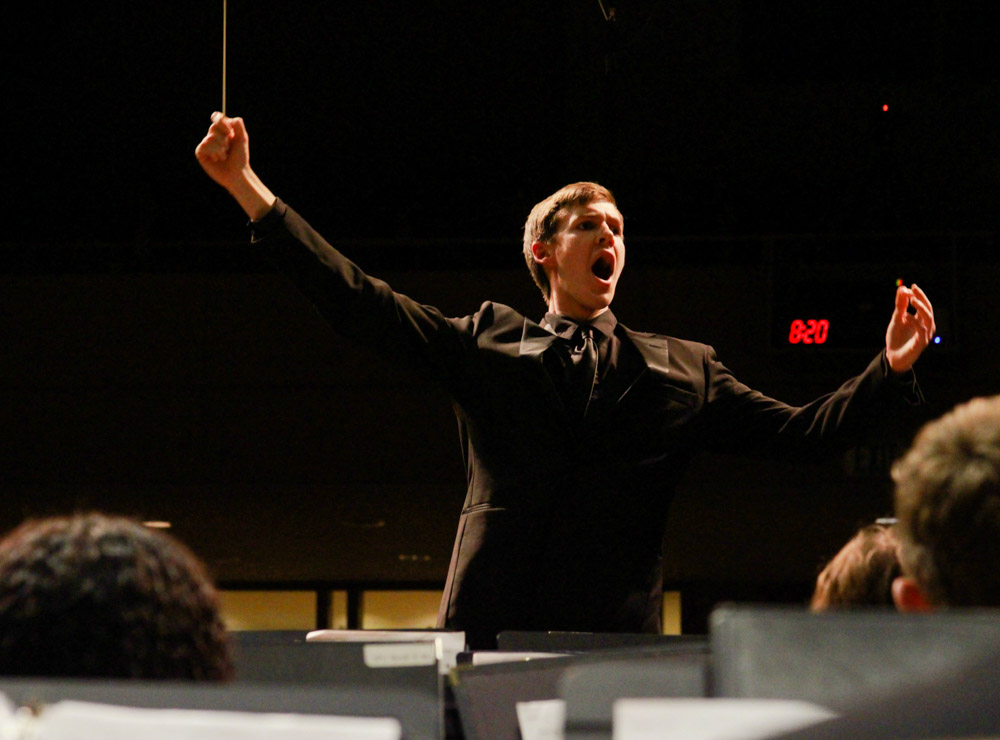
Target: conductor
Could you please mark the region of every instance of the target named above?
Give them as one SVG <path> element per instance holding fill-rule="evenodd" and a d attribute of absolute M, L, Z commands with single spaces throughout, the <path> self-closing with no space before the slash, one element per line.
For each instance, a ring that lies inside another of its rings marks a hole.
<path fill-rule="evenodd" d="M 527 264 L 547 303 L 548 311 L 536 321 L 507 306 L 487 300 L 467 316 L 452 318 L 393 290 L 348 260 L 266 187 L 250 166 L 249 139 L 243 119 L 216 114 L 195 155 L 207 174 L 230 193 L 252 220 L 252 244 L 289 275 L 337 331 L 378 351 L 392 361 L 423 369 L 450 394 L 458 420 L 468 483 L 438 620 L 439 626 L 464 630 L 471 649 L 490 648 L 501 630 L 656 632 L 660 631 L 661 547 L 673 490 L 692 456 L 702 450 L 768 454 L 814 444 L 826 446 L 848 443 L 900 405 L 922 400 L 911 368 L 936 332 L 931 302 L 917 285 L 898 287 L 883 351 L 858 375 L 833 392 L 799 408 L 785 404 L 741 384 L 705 344 L 631 330 L 618 322 L 610 308 L 625 261 L 624 221 L 611 191 L 595 183 L 574 183 L 536 204 L 525 223 L 523 250 Z"/>

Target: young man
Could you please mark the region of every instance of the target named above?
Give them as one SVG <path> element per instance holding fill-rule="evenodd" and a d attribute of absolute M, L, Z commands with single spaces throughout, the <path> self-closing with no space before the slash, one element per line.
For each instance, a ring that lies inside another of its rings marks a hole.
<path fill-rule="evenodd" d="M 893 584 L 893 598 L 900 611 L 925 611 L 944 606 L 1000 607 L 1000 396 L 973 399 L 923 427 L 906 455 L 893 467 L 902 574 Z"/>
<path fill-rule="evenodd" d="M 452 396 L 465 452 L 468 486 L 439 617 L 440 626 L 465 630 L 471 648 L 490 648 L 500 630 L 658 631 L 660 618 L 661 544 L 674 487 L 692 454 L 706 448 L 743 452 L 846 439 L 905 396 L 920 396 L 909 370 L 935 333 L 932 306 L 919 287 L 899 288 L 884 351 L 858 376 L 830 395 L 798 409 L 769 398 L 739 383 L 706 345 L 628 330 L 609 311 L 625 261 L 622 217 L 609 190 L 590 182 L 568 186 L 537 205 L 527 219 L 523 249 L 550 309 L 539 324 L 500 303 L 486 302 L 472 315 L 451 319 L 371 278 L 339 253 L 264 185 L 250 167 L 248 138 L 243 120 L 216 115 L 195 154 L 208 174 L 231 193 L 253 222 L 253 242 L 294 279 L 338 331 L 380 351 L 395 362 L 407 362 L 428 371 Z"/>

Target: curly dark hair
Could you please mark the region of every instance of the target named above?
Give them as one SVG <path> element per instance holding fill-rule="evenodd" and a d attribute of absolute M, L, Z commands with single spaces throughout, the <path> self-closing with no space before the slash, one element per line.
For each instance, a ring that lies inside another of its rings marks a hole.
<path fill-rule="evenodd" d="M 91 513 L 27 521 L 0 540 L 0 675 L 225 680 L 232 677 L 233 665 L 216 591 L 199 559 L 176 538 L 127 518 Z"/>

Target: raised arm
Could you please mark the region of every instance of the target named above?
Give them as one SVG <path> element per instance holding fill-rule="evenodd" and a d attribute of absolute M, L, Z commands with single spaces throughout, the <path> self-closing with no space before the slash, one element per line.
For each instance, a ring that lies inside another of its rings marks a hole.
<path fill-rule="evenodd" d="M 217 111 L 211 116 L 212 123 L 206 135 L 198 145 L 195 151 L 196 158 L 209 176 L 229 192 L 253 221 L 258 220 L 268 213 L 277 199 L 253 171 L 249 161 L 249 139 L 243 118 L 230 118 Z"/>
<path fill-rule="evenodd" d="M 447 318 L 435 307 L 422 304 L 392 290 L 388 283 L 369 276 L 321 236 L 303 218 L 268 189 L 250 167 L 248 133 L 242 118 L 230 118 L 216 112 L 207 133 L 195 150 L 196 157 L 207 174 L 230 193 L 254 223 L 252 241 L 257 252 L 292 280 L 338 333 L 355 340 L 388 358 L 395 365 L 409 365 L 429 375 L 458 399 L 480 392 L 483 385 L 478 374 L 469 370 L 469 360 L 476 348 L 474 332 L 493 322 L 493 303 L 484 303 L 476 314 L 458 318 Z M 523 317 L 506 308 L 504 315 L 519 339 Z"/>
<path fill-rule="evenodd" d="M 910 370 L 922 352 L 933 339 L 936 329 L 933 310 L 930 300 L 919 286 L 914 283 L 911 287 L 899 286 L 896 293 L 894 310 L 886 334 L 886 355 L 891 369 L 898 374 Z M 910 307 L 914 308 L 914 313 L 908 312 Z"/>

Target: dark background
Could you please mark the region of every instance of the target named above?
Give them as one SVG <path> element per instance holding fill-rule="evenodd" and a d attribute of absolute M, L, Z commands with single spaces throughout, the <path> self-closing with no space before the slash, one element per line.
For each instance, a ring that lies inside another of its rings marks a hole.
<path fill-rule="evenodd" d="M 544 309 L 519 256 L 521 224 L 531 206 L 567 181 L 593 178 L 614 189 L 625 216 L 629 263 L 614 310 L 627 326 L 710 342 L 742 380 L 786 401 L 805 402 L 861 370 L 880 348 L 897 277 L 929 289 L 943 336 L 917 366 L 929 404 L 911 417 L 887 420 L 887 434 L 842 456 L 790 464 L 710 457 L 699 459 L 678 495 L 666 540 L 667 586 L 684 592 L 687 629 L 699 629 L 709 606 L 722 599 L 803 601 L 819 566 L 864 522 L 892 511 L 887 469 L 921 422 L 972 396 L 997 391 L 996 237 L 998 225 L 1000 69 L 992 2 L 811 2 L 792 0 L 502 2 L 229 2 L 227 112 L 247 119 L 255 168 L 268 185 L 369 271 L 450 314 L 465 315 L 489 296 L 535 316 Z M 105 3 L 18 8 L 4 20 L 0 170 L 0 475 L 5 529 L 27 516 L 93 507 L 171 521 L 225 584 L 441 584 L 465 488 L 453 417 L 445 396 L 341 340 L 247 248 L 243 212 L 202 174 L 192 154 L 222 98 L 222 1 L 213 3 Z M 784 344 L 786 318 L 800 307 L 836 318 L 828 347 Z"/>

